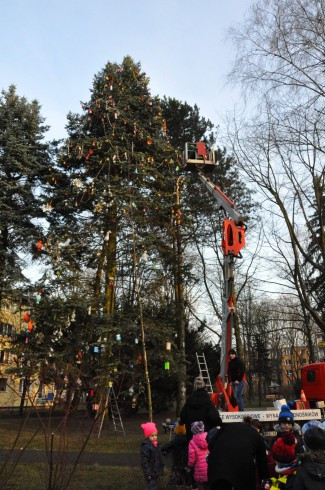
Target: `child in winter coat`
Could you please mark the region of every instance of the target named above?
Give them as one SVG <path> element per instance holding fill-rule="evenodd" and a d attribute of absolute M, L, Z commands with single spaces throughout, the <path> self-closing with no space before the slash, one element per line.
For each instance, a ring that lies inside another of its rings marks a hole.
<path fill-rule="evenodd" d="M 297 468 L 296 449 L 296 440 L 292 431 L 285 431 L 275 442 L 272 448 L 272 455 L 276 463 L 275 470 L 278 476 L 271 478 L 272 485 L 269 489 L 273 490 L 278 489 L 293 490 L 293 488 Z"/>
<path fill-rule="evenodd" d="M 148 422 L 140 425 L 144 432 L 145 440 L 141 444 L 141 450 L 140 454 L 142 467 L 147 485 L 147 490 L 155 490 L 159 488 L 159 478 L 163 473 L 164 468 L 164 464 L 162 460 L 162 456 L 160 450 L 158 446 L 157 435 L 158 431 L 155 424 L 152 422 Z"/>
<path fill-rule="evenodd" d="M 172 459 L 171 482 L 177 486 L 181 486 L 185 484 L 186 486 L 191 487 L 191 478 L 190 474 L 186 471 L 188 456 L 188 446 L 186 436 L 186 428 L 184 424 L 177 424 L 174 429 L 174 436 L 172 440 L 161 447 L 161 451 L 163 455 L 164 455 L 170 452 L 172 453 Z"/>
<path fill-rule="evenodd" d="M 325 487 L 325 431 L 320 422 L 319 425 L 313 424 L 304 432 L 304 440 L 307 452 L 301 455 L 298 464 L 296 478 L 294 484 L 294 490 L 323 490 Z"/>
<path fill-rule="evenodd" d="M 283 433 L 287 432 L 291 432 L 295 436 L 296 442 L 296 453 L 301 455 L 304 451 L 304 444 L 302 436 L 300 434 L 300 426 L 294 422 L 294 416 L 290 409 L 288 405 L 283 405 L 279 414 L 278 423 L 274 428 L 277 433 L 277 435 L 271 440 L 270 447 L 272 450 L 273 445 L 277 439 L 281 437 Z"/>
<path fill-rule="evenodd" d="M 197 484 L 198 490 L 204 490 L 208 488 L 207 485 L 208 479 L 207 472 L 208 468 L 207 463 L 207 455 L 209 454 L 208 445 L 206 440 L 207 434 L 205 431 L 204 423 L 201 421 L 196 421 L 191 424 L 191 429 L 193 436 L 189 443 L 188 450 L 188 467 L 194 467 L 194 479 Z"/>

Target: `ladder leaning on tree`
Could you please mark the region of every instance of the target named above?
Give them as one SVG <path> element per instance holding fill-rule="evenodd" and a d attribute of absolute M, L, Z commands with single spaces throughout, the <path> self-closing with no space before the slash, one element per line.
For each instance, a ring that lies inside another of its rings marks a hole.
<path fill-rule="evenodd" d="M 213 390 L 207 365 L 204 353 L 200 354 L 196 353 L 197 362 L 200 374 L 205 383 L 207 390 L 208 393 L 211 394 L 213 393 Z"/>
<path fill-rule="evenodd" d="M 108 404 L 112 418 L 113 425 L 116 432 L 122 432 L 125 437 L 125 433 L 123 424 L 120 412 L 117 398 L 113 386 L 112 386 L 108 388 Z"/>
<path fill-rule="evenodd" d="M 112 417 L 112 420 L 115 432 L 121 432 L 125 437 L 125 432 L 120 412 L 117 398 L 113 386 L 109 386 L 107 389 L 104 409 L 102 411 L 102 415 L 101 422 L 99 428 L 98 434 L 98 438 L 100 437 L 106 409 L 108 408 Z"/>

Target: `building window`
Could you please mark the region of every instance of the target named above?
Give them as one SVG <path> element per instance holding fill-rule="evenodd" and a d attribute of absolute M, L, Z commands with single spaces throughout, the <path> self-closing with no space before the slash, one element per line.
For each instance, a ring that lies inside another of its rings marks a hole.
<path fill-rule="evenodd" d="M 0 363 L 4 364 L 8 364 L 10 359 L 10 354 L 9 350 L 0 350 Z"/>
<path fill-rule="evenodd" d="M 287 369 L 286 374 L 288 377 L 291 376 L 292 376 L 292 370 L 288 370 Z"/>
<path fill-rule="evenodd" d="M 0 378 L 0 392 L 6 392 L 7 390 L 7 378 Z"/>
<path fill-rule="evenodd" d="M 306 364 L 307 363 L 307 359 L 305 358 L 303 358 L 302 361 L 302 365 Z"/>
<path fill-rule="evenodd" d="M 14 329 L 13 325 L 8 324 L 6 323 L 0 322 L 0 336 L 7 337 L 11 337 L 13 334 Z"/>
<path fill-rule="evenodd" d="M 291 361 L 292 360 L 289 359 L 285 360 L 285 365 L 291 365 Z"/>
<path fill-rule="evenodd" d="M 291 355 L 291 349 L 285 349 L 285 350 L 284 354 L 287 355 Z"/>

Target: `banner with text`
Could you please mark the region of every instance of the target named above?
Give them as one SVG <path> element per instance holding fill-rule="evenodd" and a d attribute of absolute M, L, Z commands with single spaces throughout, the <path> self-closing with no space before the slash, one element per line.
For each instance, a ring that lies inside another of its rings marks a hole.
<path fill-rule="evenodd" d="M 221 419 L 224 423 L 231 422 L 241 422 L 245 416 L 249 416 L 252 418 L 260 420 L 262 422 L 277 422 L 279 415 L 279 411 L 267 411 L 255 411 L 233 412 L 220 412 Z M 301 420 L 317 420 L 321 419 L 321 411 L 318 409 L 310 409 L 308 410 L 292 410 L 291 412 L 293 413 L 295 421 L 299 422 Z"/>

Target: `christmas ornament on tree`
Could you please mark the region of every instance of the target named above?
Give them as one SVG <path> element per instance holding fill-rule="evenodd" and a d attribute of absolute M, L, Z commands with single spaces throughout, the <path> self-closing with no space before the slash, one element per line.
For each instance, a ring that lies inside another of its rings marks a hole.
<path fill-rule="evenodd" d="M 47 204 L 42 206 L 42 208 L 43 212 L 51 212 L 53 208 L 52 207 L 51 202 Z"/>
<path fill-rule="evenodd" d="M 40 303 L 41 299 L 41 295 L 38 291 L 35 296 L 35 303 L 38 304 Z"/>
<path fill-rule="evenodd" d="M 81 188 L 82 187 L 82 183 L 81 179 L 77 178 L 76 178 L 71 182 L 73 182 L 73 186 L 77 188 Z"/>

